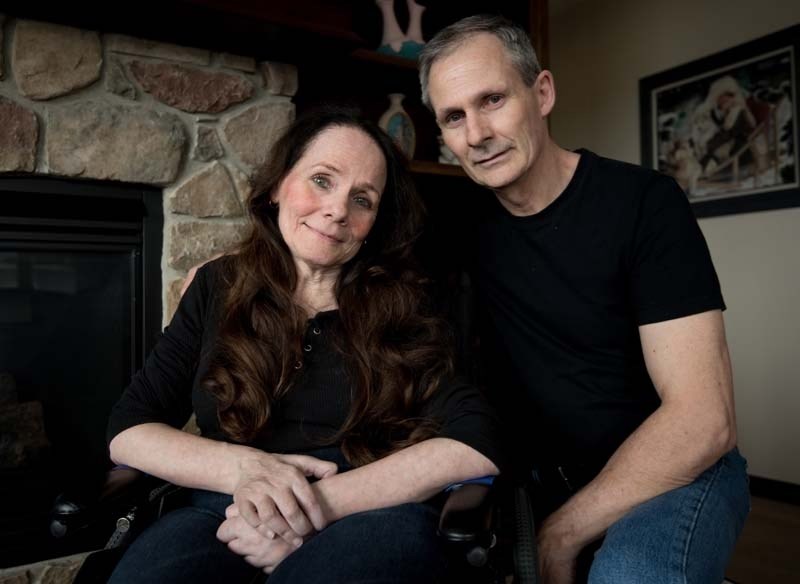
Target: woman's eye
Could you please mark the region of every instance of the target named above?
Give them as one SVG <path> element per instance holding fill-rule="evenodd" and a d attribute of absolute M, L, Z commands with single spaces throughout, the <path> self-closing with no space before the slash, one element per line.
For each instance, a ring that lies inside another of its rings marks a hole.
<path fill-rule="evenodd" d="M 327 177 L 320 175 L 316 175 L 311 179 L 315 184 L 321 188 L 326 189 L 330 188 L 330 182 Z"/>
<path fill-rule="evenodd" d="M 367 209 L 372 209 L 372 204 L 371 200 L 367 197 L 360 195 L 356 195 L 353 199 L 356 204 Z"/>

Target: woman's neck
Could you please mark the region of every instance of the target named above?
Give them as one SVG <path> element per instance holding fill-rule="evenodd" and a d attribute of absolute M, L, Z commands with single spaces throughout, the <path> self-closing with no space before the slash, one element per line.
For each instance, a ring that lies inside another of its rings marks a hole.
<path fill-rule="evenodd" d="M 340 272 L 340 268 L 313 269 L 299 263 L 297 269 L 298 281 L 294 296 L 297 303 L 312 317 L 320 312 L 338 308 L 335 292 L 335 288 Z"/>

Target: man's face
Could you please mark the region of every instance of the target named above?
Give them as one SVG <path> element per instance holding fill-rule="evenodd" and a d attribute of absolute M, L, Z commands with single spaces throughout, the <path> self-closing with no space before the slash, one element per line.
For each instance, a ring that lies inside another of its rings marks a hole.
<path fill-rule="evenodd" d="M 490 34 L 480 34 L 461 45 L 452 53 L 434 62 L 429 75 L 428 89 L 431 103 L 445 143 L 452 150 L 467 173 L 476 182 L 495 190 L 512 188 L 525 182 L 547 137 L 546 116 L 552 106 L 552 99 L 543 104 L 542 82 L 547 84 L 546 90 L 553 90 L 549 73 L 541 74 L 532 87 L 527 87 L 505 52 L 502 43 Z"/>

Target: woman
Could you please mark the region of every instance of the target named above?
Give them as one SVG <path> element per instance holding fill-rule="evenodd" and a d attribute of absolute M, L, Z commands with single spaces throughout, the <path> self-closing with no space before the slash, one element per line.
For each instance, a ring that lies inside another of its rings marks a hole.
<path fill-rule="evenodd" d="M 137 538 L 116 569 L 111 582 L 249 582 L 256 567 L 270 573 L 269 582 L 426 582 L 441 579 L 445 567 L 435 534 L 438 511 L 426 502 L 449 483 L 497 472 L 496 421 L 474 388 L 453 383 L 443 324 L 426 313 L 422 283 L 409 258 L 423 214 L 400 153 L 379 128 L 346 112 L 326 110 L 298 119 L 278 142 L 248 202 L 253 229 L 237 253 L 209 263 L 198 271 L 163 338 L 113 411 L 109 427 L 111 459 L 192 489 L 191 505 L 168 514 Z M 194 409 L 202 437 L 177 431 Z"/>

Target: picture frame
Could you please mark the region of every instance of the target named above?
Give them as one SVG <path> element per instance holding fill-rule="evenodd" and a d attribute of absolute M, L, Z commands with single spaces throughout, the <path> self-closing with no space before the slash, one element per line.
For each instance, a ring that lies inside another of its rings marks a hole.
<path fill-rule="evenodd" d="M 654 168 L 674 177 L 686 193 L 698 217 L 733 214 L 800 206 L 800 157 L 798 151 L 800 52 L 800 24 L 769 35 L 650 76 L 640 79 L 641 153 L 643 166 Z"/>

